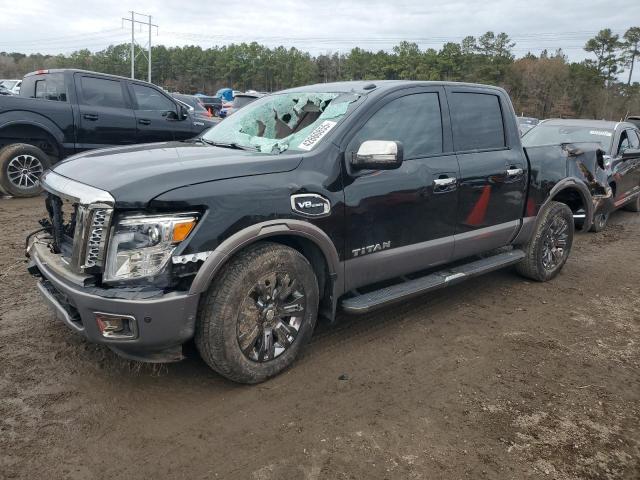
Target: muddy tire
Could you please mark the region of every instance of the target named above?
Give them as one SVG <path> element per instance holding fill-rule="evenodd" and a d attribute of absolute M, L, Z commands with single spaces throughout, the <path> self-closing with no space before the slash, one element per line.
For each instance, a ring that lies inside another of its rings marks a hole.
<path fill-rule="evenodd" d="M 28 144 L 14 144 L 4 147 L 0 152 L 0 188 L 7 194 L 17 197 L 29 197 L 37 195 L 43 191 L 40 182 L 41 175 L 51 166 L 51 162 L 48 156 L 39 148 Z"/>
<path fill-rule="evenodd" d="M 599 212 L 594 215 L 593 222 L 590 231 L 597 233 L 601 232 L 605 230 L 609 221 L 610 213 Z"/>
<path fill-rule="evenodd" d="M 623 206 L 623 209 L 626 210 L 634 212 L 640 212 L 640 194 L 635 197 L 635 199 L 630 202 L 629 202 Z"/>
<path fill-rule="evenodd" d="M 258 383 L 276 375 L 292 364 L 302 348 L 309 340 L 316 324 L 319 298 L 317 279 L 310 264 L 304 256 L 294 249 L 276 243 L 260 243 L 245 250 L 228 263 L 214 281 L 201 302 L 195 337 L 196 345 L 201 356 L 212 369 L 229 379 L 241 383 Z"/>
<path fill-rule="evenodd" d="M 574 223 L 572 211 L 566 204 L 550 201 L 539 214 L 534 233 L 528 244 L 524 246 L 525 258 L 516 266 L 516 270 L 523 276 L 533 280 L 544 282 L 553 278 L 560 272 L 567 260 L 572 246 L 574 234 Z"/>

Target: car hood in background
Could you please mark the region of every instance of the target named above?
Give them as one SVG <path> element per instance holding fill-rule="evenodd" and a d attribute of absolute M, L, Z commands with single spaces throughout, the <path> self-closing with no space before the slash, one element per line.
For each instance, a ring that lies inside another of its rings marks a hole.
<path fill-rule="evenodd" d="M 158 195 L 173 189 L 194 184 L 237 177 L 284 172 L 295 169 L 302 159 L 299 155 L 271 155 L 211 146 L 198 143 L 167 142 L 162 143 L 121 147 L 89 151 L 69 158 L 53 167 L 53 172 L 63 176 L 108 192 L 114 197 L 117 206 L 124 207 L 141 208 Z"/>

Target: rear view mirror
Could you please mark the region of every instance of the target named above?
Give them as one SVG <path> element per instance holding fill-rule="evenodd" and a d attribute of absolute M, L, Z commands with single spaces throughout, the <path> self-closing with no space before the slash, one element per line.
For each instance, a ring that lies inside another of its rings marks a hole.
<path fill-rule="evenodd" d="M 354 154 L 350 162 L 353 168 L 358 169 L 385 170 L 395 169 L 401 166 L 403 159 L 402 143 L 394 141 L 370 140 L 362 143 L 359 148 L 357 153 Z"/>
<path fill-rule="evenodd" d="M 622 153 L 622 159 L 625 160 L 633 158 L 639 158 L 640 156 L 640 149 L 628 148 Z"/>

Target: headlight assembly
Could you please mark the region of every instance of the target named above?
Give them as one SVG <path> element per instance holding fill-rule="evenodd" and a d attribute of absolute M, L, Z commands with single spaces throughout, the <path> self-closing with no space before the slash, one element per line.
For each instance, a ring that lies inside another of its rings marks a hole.
<path fill-rule="evenodd" d="M 116 225 L 109 241 L 107 260 L 103 280 L 107 282 L 136 279 L 155 276 L 163 270 L 177 245 L 187 237 L 197 222 L 197 214 L 191 213 L 180 214 L 143 216 L 136 215 L 122 218 Z"/>

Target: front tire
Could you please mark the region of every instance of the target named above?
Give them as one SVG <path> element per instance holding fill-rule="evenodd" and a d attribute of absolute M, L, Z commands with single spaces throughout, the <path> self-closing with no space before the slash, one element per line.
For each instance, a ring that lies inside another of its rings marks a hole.
<path fill-rule="evenodd" d="M 516 270 L 525 277 L 542 282 L 550 280 L 558 274 L 568 259 L 573 242 L 574 232 L 574 223 L 572 211 L 567 205 L 559 202 L 551 201 L 539 213 L 534 233 L 531 239 L 524 249 L 526 257 L 516 266 Z"/>
<path fill-rule="evenodd" d="M 40 183 L 40 177 L 51 165 L 49 157 L 40 149 L 32 145 L 19 143 L 6 146 L 0 152 L 0 186 L 6 193 L 15 197 L 31 197 L 37 195 L 42 192 L 42 187 Z"/>
<path fill-rule="evenodd" d="M 214 370 L 227 378 L 240 383 L 258 383 L 276 375 L 292 364 L 302 348 L 309 340 L 316 324 L 319 298 L 317 279 L 307 259 L 297 251 L 283 245 L 271 243 L 261 243 L 248 248 L 229 262 L 210 287 L 201 304 L 195 338 L 196 345 L 204 361 Z"/>

